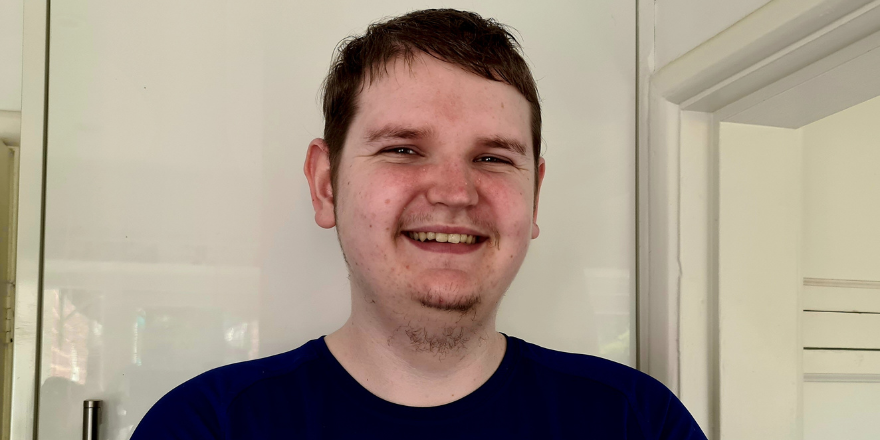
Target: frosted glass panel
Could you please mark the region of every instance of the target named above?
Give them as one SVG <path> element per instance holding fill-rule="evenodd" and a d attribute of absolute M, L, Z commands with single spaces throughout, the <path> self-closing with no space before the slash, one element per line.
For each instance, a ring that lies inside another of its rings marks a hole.
<path fill-rule="evenodd" d="M 212 367 L 283 352 L 337 328 L 349 314 L 347 275 L 334 232 L 316 227 L 302 165 L 308 142 L 323 132 L 317 92 L 339 39 L 363 30 L 370 21 L 426 6 L 419 2 L 386 0 L 378 2 L 174 1 L 128 2 L 71 0 L 52 4 L 44 298 L 39 412 L 41 440 L 68 438 L 80 428 L 82 399 L 105 399 L 104 439 L 126 438 L 150 405 L 175 385 Z M 538 81 L 544 107 L 547 170 L 539 217 L 541 234 L 501 307 L 498 330 L 556 349 L 601 355 L 625 363 L 634 364 L 634 157 L 635 11 L 633 2 L 604 1 L 513 4 L 500 1 L 443 3 L 472 10 L 516 26 Z"/>

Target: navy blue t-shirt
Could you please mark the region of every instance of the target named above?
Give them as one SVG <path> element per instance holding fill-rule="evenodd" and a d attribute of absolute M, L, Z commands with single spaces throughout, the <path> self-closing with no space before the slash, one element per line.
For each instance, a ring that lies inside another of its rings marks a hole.
<path fill-rule="evenodd" d="M 372 394 L 352 378 L 332 355 L 322 337 L 284 354 L 214 369 L 180 385 L 157 402 L 140 423 L 132 440 L 196 439 L 238 440 L 243 439 L 497 439 L 706 439 L 699 427 L 677 398 L 662 384 L 637 370 L 597 357 L 550 350 L 507 336 L 507 348 L 500 366 L 487 382 L 470 394 L 449 404 L 433 407 L 410 407 L 388 402 Z"/>

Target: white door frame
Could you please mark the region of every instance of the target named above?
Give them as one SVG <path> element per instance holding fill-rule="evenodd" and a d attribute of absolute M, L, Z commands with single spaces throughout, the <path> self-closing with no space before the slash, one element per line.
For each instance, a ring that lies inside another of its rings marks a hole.
<path fill-rule="evenodd" d="M 13 340 L 13 369 L 10 432 L 11 439 L 33 439 L 35 435 L 36 392 L 39 363 L 38 350 L 39 308 L 42 262 L 44 165 L 45 101 L 47 85 L 46 78 L 48 1 L 25 1 L 23 10 L 22 97 L 18 211 L 18 222 Z"/>
<path fill-rule="evenodd" d="M 774 0 L 652 75 L 648 87 L 640 93 L 639 181 L 640 368 L 662 381 L 681 397 L 711 438 L 721 438 L 719 423 L 719 315 L 724 313 L 718 302 L 719 177 L 718 134 L 720 122 L 737 122 L 780 127 L 797 128 L 880 94 L 874 59 L 880 59 L 880 0 Z M 641 15 L 653 15 L 652 11 L 640 8 Z M 643 34 L 648 25 L 639 25 Z"/>

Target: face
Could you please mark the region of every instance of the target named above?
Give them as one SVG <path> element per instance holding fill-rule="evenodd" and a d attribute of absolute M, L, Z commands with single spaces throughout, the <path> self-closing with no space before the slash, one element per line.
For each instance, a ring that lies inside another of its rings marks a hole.
<path fill-rule="evenodd" d="M 531 144 L 529 102 L 512 86 L 480 77 L 429 56 L 418 56 L 411 65 L 399 60 L 388 65 L 388 73 L 364 87 L 341 155 L 336 193 L 331 189 L 325 143 L 318 138 L 311 144 L 306 166 L 319 226 L 336 228 L 350 271 L 354 298 L 363 298 L 365 304 L 402 313 L 415 309 L 435 314 L 463 313 L 490 314 L 495 308 L 523 262 L 530 240 L 538 236 L 534 160 Z M 539 166 L 539 179 L 543 177 L 543 158 Z"/>

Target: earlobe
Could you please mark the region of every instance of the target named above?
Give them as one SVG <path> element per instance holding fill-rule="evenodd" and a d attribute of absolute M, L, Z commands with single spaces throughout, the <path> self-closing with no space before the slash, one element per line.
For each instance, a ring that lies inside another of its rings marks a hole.
<path fill-rule="evenodd" d="M 542 184 L 545 172 L 545 161 L 543 157 L 539 158 L 537 178 L 538 178 L 535 195 L 534 202 L 532 233 L 532 239 L 536 239 L 539 235 L 540 231 L 539 227 L 537 223 L 538 210 L 538 206 L 540 191 Z"/>
<path fill-rule="evenodd" d="M 304 167 L 304 172 L 309 184 L 312 203 L 315 211 L 315 222 L 323 228 L 331 228 L 335 226 L 334 199 L 330 169 L 329 149 L 325 141 L 320 138 L 316 138 L 309 145 Z"/>

